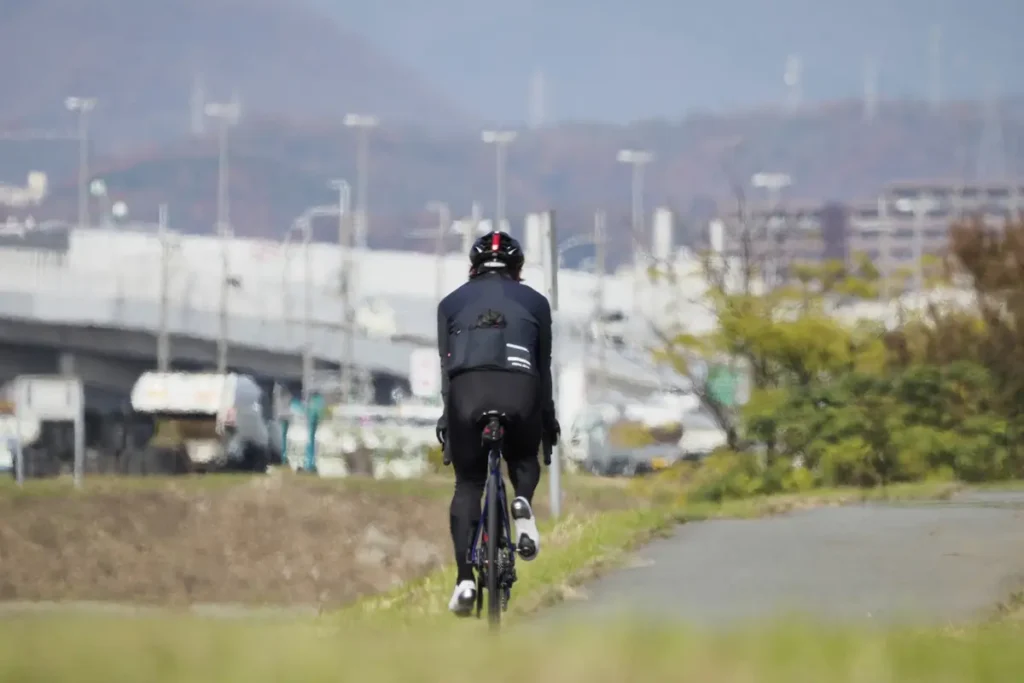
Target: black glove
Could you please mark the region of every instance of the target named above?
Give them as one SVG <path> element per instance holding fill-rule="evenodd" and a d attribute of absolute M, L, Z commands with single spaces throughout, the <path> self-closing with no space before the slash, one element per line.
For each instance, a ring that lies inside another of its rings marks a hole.
<path fill-rule="evenodd" d="M 447 445 L 447 426 L 446 419 L 443 415 L 438 421 L 435 428 L 435 435 L 442 449 L 443 461 L 443 465 L 447 466 L 451 464 L 450 458 Z"/>
<path fill-rule="evenodd" d="M 544 428 L 546 439 L 552 446 L 556 446 L 559 442 L 561 431 L 559 421 L 554 417 L 552 416 L 545 421 Z"/>

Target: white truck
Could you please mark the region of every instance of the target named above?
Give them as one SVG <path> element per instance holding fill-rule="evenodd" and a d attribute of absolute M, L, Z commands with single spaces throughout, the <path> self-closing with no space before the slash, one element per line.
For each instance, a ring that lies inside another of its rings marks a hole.
<path fill-rule="evenodd" d="M 268 465 L 281 462 L 280 435 L 265 418 L 262 404 L 263 392 L 255 380 L 247 375 L 230 373 L 145 372 L 138 378 L 131 392 L 130 403 L 135 416 L 152 419 L 152 435 L 144 445 L 128 449 L 122 454 L 121 472 L 132 475 L 220 471 L 246 471 L 265 472 Z"/>
<path fill-rule="evenodd" d="M 85 443 L 84 395 L 82 384 L 77 378 L 58 375 L 21 375 L 6 382 L 0 389 L 0 470 L 9 470 L 14 473 L 16 452 L 20 447 L 25 477 L 42 477 L 55 476 L 74 469 L 76 460 L 84 467 Z"/>

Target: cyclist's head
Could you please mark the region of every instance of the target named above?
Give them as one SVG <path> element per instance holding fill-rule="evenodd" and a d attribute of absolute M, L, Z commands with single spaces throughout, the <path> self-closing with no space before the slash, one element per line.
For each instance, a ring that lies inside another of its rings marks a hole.
<path fill-rule="evenodd" d="M 489 272 L 499 272 L 504 273 L 516 280 L 520 280 L 524 259 L 523 251 L 519 243 L 507 233 L 499 231 L 493 231 L 482 236 L 474 243 L 470 251 L 470 278 Z"/>

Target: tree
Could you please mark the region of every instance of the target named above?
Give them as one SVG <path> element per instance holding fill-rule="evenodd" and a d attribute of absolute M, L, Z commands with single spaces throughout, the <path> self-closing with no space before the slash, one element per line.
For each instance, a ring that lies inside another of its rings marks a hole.
<path fill-rule="evenodd" d="M 681 315 L 651 323 L 658 345 L 654 357 L 687 380 L 697 398 L 725 433 L 730 450 L 742 450 L 750 446 L 750 436 L 766 446 L 769 463 L 774 457 L 777 437 L 766 422 L 760 422 L 755 434 L 743 435 L 741 412 L 715 392 L 709 365 L 720 364 L 748 376 L 751 393 L 749 412 L 763 416 L 781 404 L 783 390 L 792 386 L 808 390 L 813 383 L 821 382 L 867 363 L 880 363 L 883 349 L 876 329 L 849 329 L 830 315 L 837 305 L 850 299 L 875 296 L 878 275 L 868 262 L 857 261 L 854 270 L 839 262 L 811 263 L 793 261 L 783 264 L 770 249 L 768 218 L 751 216 L 746 210 L 741 190 L 737 190 L 737 212 L 729 225 L 723 225 L 725 253 L 704 252 L 697 266 L 697 273 L 682 273 L 668 264 L 653 264 L 650 271 L 656 285 L 677 293 L 678 305 L 695 307 L 708 313 L 714 325 L 710 331 L 692 329 L 692 316 Z M 696 293 L 688 299 L 680 295 L 697 280 Z"/>

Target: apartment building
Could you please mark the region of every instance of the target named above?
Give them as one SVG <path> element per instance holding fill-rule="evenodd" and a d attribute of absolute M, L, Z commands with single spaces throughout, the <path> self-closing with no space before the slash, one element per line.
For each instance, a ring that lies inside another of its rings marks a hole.
<path fill-rule="evenodd" d="M 883 272 L 914 265 L 919 255 L 941 255 L 947 247 L 949 227 L 954 220 L 970 216 L 980 217 L 994 226 L 1000 226 L 1010 217 L 1019 215 L 1024 206 L 1024 186 L 1019 183 L 991 184 L 971 184 L 932 181 L 895 183 L 885 188 L 875 202 L 854 204 L 849 207 L 849 228 L 847 236 L 850 254 L 865 253 Z"/>
<path fill-rule="evenodd" d="M 837 204 L 806 204 L 783 203 L 776 205 L 761 204 L 747 206 L 741 211 L 734 211 L 713 222 L 711 244 L 716 250 L 731 256 L 739 256 L 747 242 L 752 257 L 766 263 L 770 268 L 773 261 L 779 273 L 784 273 L 790 265 L 800 262 L 818 262 L 824 260 L 846 260 L 848 256 L 846 243 L 847 217 L 845 208 Z"/>
<path fill-rule="evenodd" d="M 751 206 L 741 215 L 735 212 L 721 216 L 713 230 L 724 236 L 719 239 L 719 248 L 729 254 L 738 254 L 741 235 L 749 235 L 753 251 L 760 259 L 775 254 L 783 270 L 788 263 L 797 261 L 848 260 L 858 254 L 866 255 L 881 272 L 914 266 L 920 256 L 942 254 L 947 246 L 950 223 L 961 217 L 978 216 L 997 226 L 1024 211 L 1024 183 L 974 184 L 931 182 L 905 182 L 888 185 L 875 200 L 846 204 L 802 205 L 783 202 L 775 206 Z"/>

